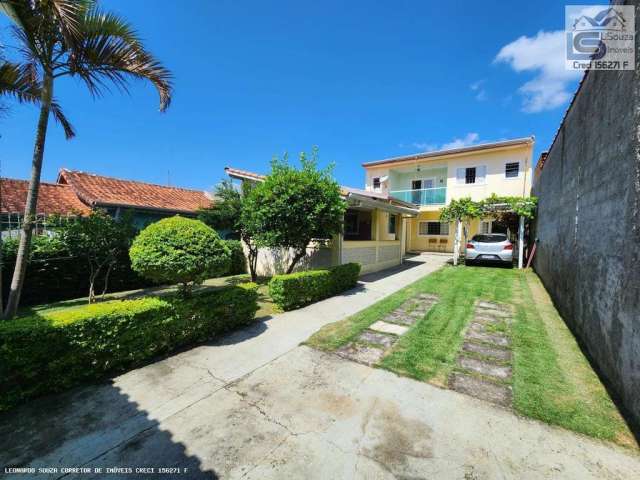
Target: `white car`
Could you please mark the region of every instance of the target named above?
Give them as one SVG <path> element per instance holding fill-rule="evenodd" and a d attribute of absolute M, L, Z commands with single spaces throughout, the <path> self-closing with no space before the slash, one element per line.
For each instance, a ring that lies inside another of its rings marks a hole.
<path fill-rule="evenodd" d="M 513 258 L 513 251 L 514 247 L 505 234 L 478 234 L 473 236 L 471 240 L 466 245 L 466 264 L 472 264 L 478 262 L 497 262 L 506 263 L 512 266 Z"/>

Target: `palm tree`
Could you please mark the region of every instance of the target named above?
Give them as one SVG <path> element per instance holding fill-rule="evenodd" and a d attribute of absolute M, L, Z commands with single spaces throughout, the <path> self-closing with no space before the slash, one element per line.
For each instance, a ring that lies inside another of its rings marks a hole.
<path fill-rule="evenodd" d="M 53 100 L 54 85 L 57 79 L 67 76 L 75 77 L 83 81 L 93 97 L 100 96 L 112 84 L 125 92 L 130 79 L 148 80 L 156 87 L 160 98 L 160 111 L 165 111 L 171 100 L 171 73 L 145 49 L 139 37 L 131 25 L 115 14 L 101 12 L 97 7 L 95 0 L 0 0 L 0 10 L 11 18 L 15 24 L 13 31 L 25 61 L 17 67 L 38 88 L 40 112 L 33 154 L 31 174 L 20 241 L 9 296 L 4 314 L 4 318 L 13 318 L 17 310 L 24 278 L 35 216 L 45 142 L 49 115 L 53 114 L 61 123 L 68 137 L 73 135 L 73 129 L 63 116 L 56 114 L 57 105 Z"/>
<path fill-rule="evenodd" d="M 12 97 L 23 103 L 31 103 L 38 104 L 40 99 L 41 92 L 37 83 L 32 80 L 31 74 L 18 64 L 10 62 L 0 59 L 0 98 L 5 97 Z M 72 138 L 75 134 L 72 127 L 65 117 L 60 108 L 56 102 L 52 102 L 51 107 L 52 112 L 57 121 L 63 125 L 67 139 Z M 2 310 L 2 273 L 3 269 L 2 246 L 2 239 L 0 235 L 0 313 Z M 0 104 L 0 115 L 4 115 L 8 109 L 4 104 Z M 0 204 L 2 199 L 1 196 L 1 184 L 0 187 Z"/>

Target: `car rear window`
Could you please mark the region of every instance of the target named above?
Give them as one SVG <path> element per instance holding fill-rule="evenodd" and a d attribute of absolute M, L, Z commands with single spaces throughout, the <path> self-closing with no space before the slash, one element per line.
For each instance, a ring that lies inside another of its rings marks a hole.
<path fill-rule="evenodd" d="M 490 243 L 503 242 L 507 240 L 507 236 L 504 234 L 480 234 L 473 236 L 472 241 L 480 243 Z"/>

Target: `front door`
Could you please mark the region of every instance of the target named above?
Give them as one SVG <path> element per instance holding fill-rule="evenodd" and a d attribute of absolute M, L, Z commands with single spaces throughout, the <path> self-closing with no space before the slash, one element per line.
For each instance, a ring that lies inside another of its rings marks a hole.
<path fill-rule="evenodd" d="M 422 194 L 422 180 L 412 180 L 411 185 L 412 192 L 411 193 L 411 202 L 418 205 L 422 204 L 421 200 Z"/>

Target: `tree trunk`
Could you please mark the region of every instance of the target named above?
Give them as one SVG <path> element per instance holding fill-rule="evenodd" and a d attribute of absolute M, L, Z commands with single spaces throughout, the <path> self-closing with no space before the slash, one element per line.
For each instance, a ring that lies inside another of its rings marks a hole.
<path fill-rule="evenodd" d="M 14 317 L 18 308 L 22 288 L 24 283 L 27 263 L 29 255 L 37 204 L 45 143 L 50 110 L 53 93 L 53 80 L 50 73 L 45 72 L 41 97 L 41 106 L 32 162 L 31 176 L 29 184 L 22 230 L 9 294 L 4 317 L 8 319 Z"/>
<path fill-rule="evenodd" d="M 2 227 L 0 224 L 0 312 L 4 311 L 3 310 L 3 281 L 4 263 L 3 250 Z M 0 187 L 0 206 L 2 202 L 1 193 L 1 184 Z"/>
<path fill-rule="evenodd" d="M 107 292 L 108 288 L 108 284 L 110 273 L 112 269 L 113 265 L 113 263 L 109 264 L 109 265 L 105 275 L 104 283 L 104 287 L 101 295 L 101 299 L 104 300 L 104 298 Z"/>
<path fill-rule="evenodd" d="M 249 246 L 249 256 L 248 260 L 251 278 L 252 283 L 257 281 L 257 266 L 258 252 L 258 248 L 253 246 Z"/>
<path fill-rule="evenodd" d="M 453 265 L 456 266 L 458 265 L 460 252 L 461 228 L 462 224 L 461 220 L 456 220 L 456 228 L 454 244 L 454 250 Z"/>
<path fill-rule="evenodd" d="M 100 270 L 100 269 L 95 270 L 95 272 L 92 267 L 91 269 L 89 281 L 89 286 L 88 303 L 90 304 L 95 302 L 95 281 L 97 277 Z"/>
<path fill-rule="evenodd" d="M 251 279 L 252 283 L 257 281 L 257 263 L 258 255 L 259 251 L 257 246 L 252 243 L 251 239 L 248 235 L 241 233 L 240 237 L 242 242 L 247 246 L 248 252 L 247 256 L 249 267 Z"/>
<path fill-rule="evenodd" d="M 294 268 L 301 258 L 302 259 L 306 254 L 306 246 L 304 249 L 297 251 L 292 261 L 287 269 L 285 273 L 288 274 L 292 273 Z"/>

